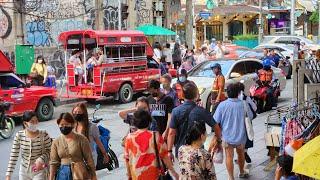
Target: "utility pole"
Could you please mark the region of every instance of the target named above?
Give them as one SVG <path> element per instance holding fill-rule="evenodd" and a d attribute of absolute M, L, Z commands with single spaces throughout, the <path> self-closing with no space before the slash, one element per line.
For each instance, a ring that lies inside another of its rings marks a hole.
<path fill-rule="evenodd" d="M 101 26 L 100 22 L 101 16 L 100 18 L 101 5 L 100 0 L 95 0 L 95 10 L 96 8 L 95 13 L 95 29 L 97 30 L 101 30 Z"/>
<path fill-rule="evenodd" d="M 186 43 L 190 49 L 191 48 L 193 47 L 193 27 L 194 23 L 193 18 L 194 18 L 193 9 L 193 0 L 186 0 L 186 14 L 185 18 L 186 26 Z"/>
<path fill-rule="evenodd" d="M 295 0 L 291 0 L 291 6 L 290 21 L 290 34 L 293 35 L 295 34 L 295 8 L 296 2 Z"/>
<path fill-rule="evenodd" d="M 15 31 L 16 40 L 16 44 L 24 44 L 24 31 L 25 17 L 24 13 L 26 12 L 25 9 L 25 1 L 23 0 L 14 0 L 14 25 L 16 30 Z"/>
<path fill-rule="evenodd" d="M 122 22 L 121 11 L 121 0 L 118 0 L 118 30 L 121 30 L 122 28 L 122 23 L 121 20 Z"/>
<path fill-rule="evenodd" d="M 259 0 L 259 22 L 260 20 L 259 29 L 259 38 L 258 36 L 259 45 L 262 41 L 263 35 L 263 25 L 262 10 L 262 0 Z"/>
<path fill-rule="evenodd" d="M 319 14 L 318 21 L 318 37 L 317 40 L 319 44 L 320 42 L 320 1 L 318 1 L 318 16 Z"/>

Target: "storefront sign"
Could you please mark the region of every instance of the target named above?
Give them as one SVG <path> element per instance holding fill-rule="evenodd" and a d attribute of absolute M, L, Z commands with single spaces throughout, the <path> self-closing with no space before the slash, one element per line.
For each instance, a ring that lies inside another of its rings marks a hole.
<path fill-rule="evenodd" d="M 208 12 L 201 12 L 200 11 L 199 16 L 204 19 L 210 19 L 208 18 L 212 16 L 212 13 Z"/>

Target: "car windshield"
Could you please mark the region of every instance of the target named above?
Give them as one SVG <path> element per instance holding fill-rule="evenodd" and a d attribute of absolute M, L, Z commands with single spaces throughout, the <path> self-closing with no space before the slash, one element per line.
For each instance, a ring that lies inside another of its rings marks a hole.
<path fill-rule="evenodd" d="M 292 51 L 294 51 L 294 45 L 285 45 L 286 48 Z"/>
<path fill-rule="evenodd" d="M 264 56 L 263 51 L 264 50 L 250 50 L 252 51 L 247 51 L 243 53 L 238 57 L 241 58 L 250 58 L 248 57 L 252 58 L 256 58 L 259 59 L 263 57 Z"/>
<path fill-rule="evenodd" d="M 249 50 L 244 48 L 238 48 L 240 49 L 236 49 L 235 51 L 238 57 L 245 52 Z"/>
<path fill-rule="evenodd" d="M 303 37 L 301 37 L 302 40 L 309 44 L 313 44 L 315 43 L 311 40 Z"/>
<path fill-rule="evenodd" d="M 235 62 L 234 60 L 224 60 L 220 61 L 208 61 L 204 62 L 198 66 L 193 70 L 190 72 L 188 76 L 191 77 L 215 77 L 215 76 L 211 68 L 209 67 L 213 64 L 218 63 L 221 65 L 222 70 L 222 74 L 225 75 L 227 74 L 231 67 Z"/>

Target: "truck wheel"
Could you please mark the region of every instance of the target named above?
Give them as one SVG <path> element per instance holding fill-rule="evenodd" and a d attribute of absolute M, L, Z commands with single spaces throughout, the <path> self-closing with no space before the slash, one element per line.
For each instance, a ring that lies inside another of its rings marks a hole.
<path fill-rule="evenodd" d="M 41 99 L 41 100 L 38 104 L 38 106 L 36 112 L 39 119 L 39 121 L 47 121 L 51 119 L 53 115 L 54 110 L 54 106 L 52 101 L 48 98 L 43 98 L 45 99 Z"/>
<path fill-rule="evenodd" d="M 130 84 L 125 84 L 120 88 L 119 95 L 119 100 L 123 103 L 127 103 L 131 102 L 133 95 L 133 90 Z"/>

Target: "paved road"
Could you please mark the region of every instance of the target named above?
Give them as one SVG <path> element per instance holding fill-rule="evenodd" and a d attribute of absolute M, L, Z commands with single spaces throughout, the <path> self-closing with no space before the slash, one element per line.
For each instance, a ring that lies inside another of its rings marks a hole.
<path fill-rule="evenodd" d="M 118 116 L 117 111 L 130 107 L 134 106 L 134 103 L 124 104 L 119 104 L 111 102 L 103 102 L 100 111 L 96 114 L 106 119 L 102 123 L 111 130 L 111 142 L 112 148 L 117 155 L 120 162 L 120 168 L 112 172 L 108 172 L 104 170 L 98 172 L 99 179 L 126 179 L 126 171 L 123 159 L 123 150 L 120 143 L 122 138 L 128 131 L 128 126 L 124 125 Z M 249 152 L 251 154 L 253 161 L 251 168 L 252 175 L 249 179 L 272 179 L 272 173 L 262 171 L 265 161 L 268 159 L 264 144 L 264 135 L 265 129 L 264 122 L 268 114 L 266 113 L 260 115 L 254 122 L 255 136 L 255 144 L 254 148 L 250 149 Z M 44 129 L 49 132 L 50 136 L 55 137 L 59 135 L 59 130 L 56 124 L 55 120 L 61 112 L 70 112 L 73 105 L 65 105 L 56 108 L 53 120 L 48 121 L 40 123 L 40 129 Z M 4 179 L 5 173 L 6 170 L 13 138 L 4 140 L 0 138 L 0 154 L 2 155 L 1 159 L 0 168 L 0 179 Z M 281 103 L 279 104 L 286 104 L 291 102 L 292 96 L 292 81 L 288 81 L 287 86 L 280 99 Z M 218 175 L 218 179 L 227 179 L 225 167 L 224 165 L 215 165 L 215 168 Z M 93 114 L 92 113 L 94 109 L 94 105 L 88 105 L 89 114 Z M 18 166 L 12 178 L 14 180 L 18 179 Z M 16 132 L 22 128 L 20 124 L 16 129 Z M 238 171 L 237 167 L 235 167 L 236 175 Z"/>

